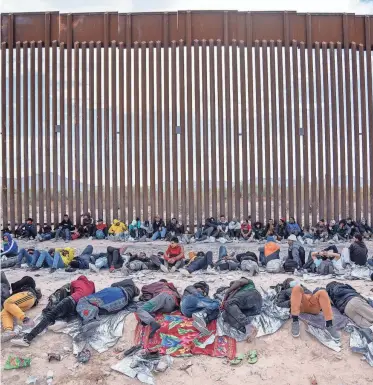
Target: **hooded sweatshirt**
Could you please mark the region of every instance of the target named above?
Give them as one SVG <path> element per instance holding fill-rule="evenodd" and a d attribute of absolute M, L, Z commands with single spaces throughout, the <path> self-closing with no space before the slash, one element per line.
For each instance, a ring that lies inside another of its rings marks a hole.
<path fill-rule="evenodd" d="M 116 235 L 124 233 L 126 230 L 127 232 L 127 227 L 124 223 L 119 221 L 118 219 L 115 219 L 114 218 L 113 223 L 109 229 L 109 234 L 114 234 Z"/>
<path fill-rule="evenodd" d="M 3 251 L 1 252 L 1 256 L 6 255 L 10 255 L 14 254 L 14 255 L 18 253 L 18 246 L 16 242 L 17 241 L 14 241 L 12 237 L 9 233 L 5 233 L 3 237 L 6 236 L 8 237 L 8 242 L 6 243 L 5 244 L 3 240 Z"/>
<path fill-rule="evenodd" d="M 94 293 L 95 291 L 95 287 L 94 282 L 90 281 L 87 277 L 82 275 L 77 278 L 77 280 L 72 281 L 70 286 L 71 292 L 71 296 L 74 300 L 77 304 L 79 300 L 79 299 Z"/>
<path fill-rule="evenodd" d="M 169 282 L 157 281 L 159 282 L 155 282 L 148 285 L 144 285 L 141 290 L 142 291 L 142 295 L 140 299 L 146 301 L 150 300 L 155 297 L 159 294 L 164 293 L 166 293 L 174 297 L 175 302 L 177 305 L 179 304 L 180 296 L 177 290 L 173 284 L 173 283 Z"/>
<path fill-rule="evenodd" d="M 70 264 L 70 263 L 74 258 L 74 249 L 72 248 L 66 247 L 68 248 L 56 248 L 55 251 L 60 253 L 61 255 L 61 257 L 65 265 L 66 266 Z M 67 251 L 68 253 L 68 255 L 64 255 L 63 256 L 62 251 Z"/>
<path fill-rule="evenodd" d="M 358 265 L 364 266 L 367 262 L 368 250 L 364 242 L 362 241 L 356 241 L 351 244 L 349 248 L 350 252 L 350 260 L 353 262 Z"/>

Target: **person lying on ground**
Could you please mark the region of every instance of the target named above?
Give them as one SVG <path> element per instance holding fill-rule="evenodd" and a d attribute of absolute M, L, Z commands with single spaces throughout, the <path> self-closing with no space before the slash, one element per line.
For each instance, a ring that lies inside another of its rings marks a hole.
<path fill-rule="evenodd" d="M 73 224 L 68 215 L 69 214 L 64 214 L 63 219 L 58 225 L 56 230 L 55 231 L 55 237 L 53 241 L 56 242 L 61 238 L 65 240 L 67 242 L 71 240 L 71 233 L 75 228 Z"/>
<path fill-rule="evenodd" d="M 301 229 L 298 223 L 296 222 L 294 217 L 290 217 L 286 227 L 286 231 L 288 235 L 288 236 L 293 234 L 293 235 L 297 236 L 301 235 L 302 230 Z"/>
<path fill-rule="evenodd" d="M 212 321 L 217 319 L 219 315 L 220 302 L 209 298 L 209 287 L 207 283 L 202 281 L 186 287 L 182 296 L 180 306 L 181 311 L 184 316 L 193 318 L 193 326 L 204 335 L 208 335 L 207 325 Z"/>
<path fill-rule="evenodd" d="M 40 228 L 36 238 L 39 242 L 42 242 L 50 240 L 54 237 L 54 233 L 52 232 L 52 228 L 50 225 L 46 224 Z"/>
<path fill-rule="evenodd" d="M 326 330 L 334 341 L 340 341 L 340 334 L 333 325 L 333 313 L 330 299 L 326 290 L 321 289 L 317 289 L 312 293 L 292 278 L 288 278 L 283 282 L 281 290 L 277 298 L 276 303 L 277 306 L 290 309 L 292 320 L 292 325 L 291 332 L 294 337 L 300 337 L 299 313 L 306 313 L 318 315 L 322 310 L 326 325 Z"/>
<path fill-rule="evenodd" d="M 251 236 L 252 232 L 252 230 L 251 223 L 246 219 L 244 219 L 241 225 L 241 229 L 240 233 L 243 240 L 249 240 Z"/>
<path fill-rule="evenodd" d="M 22 238 L 35 239 L 37 235 L 37 231 L 36 226 L 32 218 L 28 218 L 25 223 L 20 224 L 16 230 L 15 229 L 15 234 L 16 238 Z"/>
<path fill-rule="evenodd" d="M 44 251 L 41 252 L 37 260 L 34 268 L 32 268 L 32 271 L 41 268 L 45 263 L 50 269 L 49 273 L 54 273 L 58 269 L 67 268 L 71 262 L 74 258 L 75 253 L 73 248 L 68 247 L 64 248 L 49 249 L 48 252 Z"/>
<path fill-rule="evenodd" d="M 99 273 L 99 270 L 102 268 L 107 268 L 109 267 L 108 262 L 108 254 L 107 252 L 105 253 L 100 253 L 96 255 L 93 254 L 90 259 L 89 268 L 91 272 Z"/>
<path fill-rule="evenodd" d="M 6 299 L 10 297 L 10 291 L 11 287 L 8 280 L 7 279 L 5 274 L 2 270 L 1 275 L 1 287 L 0 285 L 1 291 L 1 310 L 3 309 L 3 305 Z"/>
<path fill-rule="evenodd" d="M 76 314 L 76 306 L 80 299 L 95 292 L 95 287 L 94 283 L 84 276 L 79 276 L 77 279 L 72 281 L 69 288 L 71 293 L 52 306 L 48 305 L 46 310 L 42 312 L 42 318 L 38 324 L 28 333 L 22 338 L 10 340 L 12 344 L 17 346 L 26 347 L 30 346 L 32 340 L 49 326 L 54 324 L 57 319 L 62 319 L 72 315 L 72 314 Z"/>
<path fill-rule="evenodd" d="M 1 320 L 3 331 L 1 337 L 1 341 L 4 342 L 14 338 L 17 334 L 14 330 L 14 318 L 22 323 L 23 327 L 33 327 L 34 323 L 30 318 L 26 316 L 25 312 L 38 304 L 39 299 L 41 298 L 41 294 L 40 290 L 36 288 L 36 284 L 33 278 L 28 276 L 25 276 L 20 280 L 11 284 L 12 291 L 12 295 L 5 300 L 3 305 L 3 309 L 1 312 Z"/>
<path fill-rule="evenodd" d="M 241 253 L 236 255 L 235 257 L 238 262 L 239 262 L 240 266 L 239 266 L 242 271 L 248 272 L 248 276 L 253 276 L 259 274 L 259 271 L 258 258 L 255 253 L 248 251 L 247 252 Z"/>
<path fill-rule="evenodd" d="M 128 253 L 123 256 L 124 261 L 122 266 L 121 271 L 124 275 L 128 275 L 133 272 L 144 270 L 151 270 L 156 271 L 160 269 L 162 256 L 160 253 L 157 255 L 152 255 L 148 258 L 145 252 L 141 252 L 137 254 Z"/>
<path fill-rule="evenodd" d="M 179 268 L 183 267 L 185 258 L 183 246 L 180 245 L 177 237 L 172 238 L 169 246 L 164 254 L 164 264 L 160 266 L 161 270 L 165 272 L 174 272 Z"/>
<path fill-rule="evenodd" d="M 342 263 L 344 267 L 352 262 L 360 266 L 365 266 L 367 262 L 368 256 L 368 250 L 366 245 L 361 234 L 359 233 L 355 233 L 353 240 L 351 244 L 348 248 L 344 248 L 342 251 Z"/>
<path fill-rule="evenodd" d="M 98 318 L 99 315 L 104 315 L 117 313 L 127 307 L 131 303 L 134 298 L 140 294 L 140 290 L 137 288 L 132 279 L 126 279 L 112 284 L 111 287 L 106 288 L 95 293 L 81 298 L 77 304 L 76 311 L 79 316 L 85 324 L 93 320 Z"/>
<path fill-rule="evenodd" d="M 99 239 L 107 239 L 108 235 L 108 230 L 106 222 L 105 224 L 102 218 L 101 218 L 99 219 L 98 219 L 96 224 L 93 230 L 92 238 Z"/>
<path fill-rule="evenodd" d="M 12 257 L 16 257 L 18 254 L 18 246 L 17 242 L 13 239 L 10 233 L 4 233 L 3 237 L 2 238 L 2 245 L 1 252 L 0 256 L 3 257 L 4 256 L 8 258 Z M 4 268 L 2 264 L 0 268 Z"/>
<path fill-rule="evenodd" d="M 223 314 L 223 320 L 236 330 L 249 335 L 248 338 L 251 339 L 256 335 L 256 329 L 251 324 L 248 317 L 254 316 L 260 314 L 262 306 L 262 298 L 260 293 L 256 289 L 253 281 L 245 277 L 242 277 L 238 280 L 231 282 L 229 287 L 225 293 L 224 299 L 222 304 Z"/>
<path fill-rule="evenodd" d="M 153 222 L 152 227 L 153 230 L 152 241 L 156 241 L 158 239 L 164 240 L 165 239 L 167 230 L 164 222 L 162 218 L 158 215 L 156 215 Z"/>
<path fill-rule="evenodd" d="M 230 238 L 235 240 L 240 238 L 241 232 L 241 225 L 237 218 L 233 218 L 232 221 L 229 222 L 228 227 L 228 235 Z"/>
<path fill-rule="evenodd" d="M 182 274 L 187 276 L 198 270 L 207 270 L 209 267 L 212 268 L 214 267 L 213 260 L 213 252 L 209 251 L 205 253 L 201 251 L 197 252 L 192 251 L 188 253 L 188 257 L 189 257 L 185 262 L 185 267 L 179 270 Z"/>
<path fill-rule="evenodd" d="M 373 229 L 367 223 L 366 219 L 364 218 L 363 217 L 359 223 L 358 221 L 358 229 L 359 231 L 365 239 L 369 239 L 373 237 Z"/>
<path fill-rule="evenodd" d="M 78 227 L 78 231 L 81 237 L 84 238 L 89 238 L 93 236 L 95 227 L 94 220 L 92 217 L 90 212 L 86 212 L 81 215 L 82 219 L 82 224 Z"/>
<path fill-rule="evenodd" d="M 263 239 L 264 235 L 264 231 L 263 224 L 260 222 L 258 221 L 254 223 L 253 228 L 253 236 L 252 234 L 253 239 L 258 240 L 256 241 L 260 241 Z"/>
<path fill-rule="evenodd" d="M 71 272 L 76 270 L 77 269 L 88 269 L 89 267 L 89 263 L 90 263 L 93 252 L 93 246 L 91 245 L 87 245 L 83 251 L 79 256 L 74 256 L 73 260 L 69 263 L 70 268 L 69 268 L 65 270 Z"/>
<path fill-rule="evenodd" d="M 40 255 L 40 251 L 35 249 L 34 247 L 33 247 L 26 248 L 22 248 L 19 252 L 17 258 L 17 262 L 14 268 L 21 268 L 21 264 L 23 263 L 27 263 L 28 267 L 32 267 L 35 266 L 38 259 Z"/>
<path fill-rule="evenodd" d="M 120 248 L 116 248 L 109 246 L 107 249 L 107 257 L 109 269 L 110 273 L 112 273 L 117 269 L 118 269 L 122 268 L 124 260 L 123 261 L 123 256 L 128 247 L 129 246 L 124 246 Z"/>
<path fill-rule="evenodd" d="M 170 242 L 173 237 L 175 237 L 181 239 L 185 231 L 184 229 L 184 225 L 177 220 L 176 218 L 172 218 L 171 221 L 168 222 L 166 227 L 167 229 L 166 237 Z"/>
<path fill-rule="evenodd" d="M 372 335 L 373 333 L 373 308 L 364 297 L 363 297 L 351 286 L 342 282 L 332 281 L 326 285 L 326 290 L 333 304 L 340 312 L 348 317 L 358 326 L 362 328 L 369 328 Z"/>
<path fill-rule="evenodd" d="M 141 322 L 152 327 L 149 336 L 150 340 L 161 326 L 161 325 L 157 323 L 153 315 L 158 312 L 163 313 L 170 313 L 179 307 L 180 296 L 174 284 L 163 279 L 162 280 L 143 286 L 141 290 L 142 294 L 140 300 L 147 301 L 143 304 L 138 306 L 136 313 Z"/>
<path fill-rule="evenodd" d="M 217 271 L 230 270 L 236 270 L 239 268 L 240 264 L 235 257 L 235 253 L 234 252 L 229 255 L 225 246 L 220 246 L 219 249 L 218 260 L 215 264 L 215 268 Z"/>
<path fill-rule="evenodd" d="M 266 242 L 264 246 L 263 247 L 259 247 L 259 260 L 262 266 L 266 266 L 267 263 L 271 260 L 280 258 L 280 246 L 276 243 L 275 238 L 273 235 L 269 235 L 271 236 L 267 236 Z"/>
<path fill-rule="evenodd" d="M 280 241 L 287 238 L 288 237 L 287 230 L 286 231 L 287 224 L 285 218 L 280 218 L 278 223 L 275 227 L 275 236 L 276 236 L 278 241 Z"/>
<path fill-rule="evenodd" d="M 124 235 L 127 230 L 127 226 L 122 222 L 117 219 L 114 219 L 112 224 L 108 232 L 109 236 L 112 236 L 117 240 L 124 237 Z"/>

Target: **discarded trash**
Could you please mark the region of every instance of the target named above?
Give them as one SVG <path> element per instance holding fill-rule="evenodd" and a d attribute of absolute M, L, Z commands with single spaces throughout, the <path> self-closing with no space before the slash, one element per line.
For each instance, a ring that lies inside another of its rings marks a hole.
<path fill-rule="evenodd" d="M 48 360 L 49 362 L 53 360 L 60 361 L 61 361 L 61 356 L 60 354 L 52 353 L 48 353 Z"/>
<path fill-rule="evenodd" d="M 86 363 L 90 360 L 91 356 L 91 354 L 90 350 L 86 349 L 83 349 L 77 356 L 77 358 L 78 362 L 82 363 Z"/>
<path fill-rule="evenodd" d="M 31 358 L 23 358 L 16 356 L 8 356 L 8 358 L 5 364 L 4 369 L 7 370 L 16 369 L 25 367 L 29 367 L 31 364 Z"/>
<path fill-rule="evenodd" d="M 33 385 L 37 383 L 38 378 L 35 376 L 29 376 L 26 381 L 26 384 L 30 384 Z"/>
<path fill-rule="evenodd" d="M 53 383 L 53 379 L 54 375 L 53 371 L 49 370 L 47 373 L 47 383 L 48 385 L 52 385 Z"/>

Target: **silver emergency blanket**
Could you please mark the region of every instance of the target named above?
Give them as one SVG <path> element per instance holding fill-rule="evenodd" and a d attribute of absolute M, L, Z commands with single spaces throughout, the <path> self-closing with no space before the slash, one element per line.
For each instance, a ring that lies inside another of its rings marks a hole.
<path fill-rule="evenodd" d="M 325 329 L 325 320 L 322 312 L 321 311 L 318 315 L 306 313 L 302 313 L 299 315 L 299 319 L 312 326 L 321 329 Z M 349 322 L 350 322 L 349 318 L 339 312 L 339 310 L 333 306 L 332 305 L 333 317 L 333 324 L 337 330 L 339 330 L 344 329 Z"/>
<path fill-rule="evenodd" d="M 155 385 L 154 372 L 162 372 L 172 365 L 173 361 L 172 357 L 167 355 L 149 359 L 143 356 L 142 356 L 141 351 L 136 354 L 132 356 L 126 357 L 122 360 L 110 368 L 114 370 L 126 375 L 131 378 L 136 378 L 143 383 L 151 385 Z"/>
<path fill-rule="evenodd" d="M 318 328 L 320 327 L 315 327 L 311 325 L 308 325 L 308 328 L 305 330 L 312 335 L 318 340 L 325 346 L 337 352 L 341 352 L 341 343 L 339 342 L 334 341 L 324 327 L 324 329 Z"/>
<path fill-rule="evenodd" d="M 353 352 L 358 353 L 363 355 L 368 364 L 373 367 L 373 341 L 371 337 L 362 329 L 355 325 L 351 323 L 346 326 L 345 330 L 350 334 L 350 347 Z"/>
<path fill-rule="evenodd" d="M 73 352 L 75 355 L 79 353 L 88 345 L 100 353 L 107 351 L 111 347 L 115 345 L 122 336 L 125 319 L 127 315 L 135 311 L 136 307 L 133 303 L 125 309 L 115 314 L 99 316 L 100 318 L 82 326 L 81 318 L 76 318 L 65 325 L 67 326 L 55 332 L 62 333 L 70 335 L 72 337 L 73 347 Z"/>
<path fill-rule="evenodd" d="M 370 282 L 371 278 L 370 277 L 373 272 L 368 266 L 362 266 L 354 265 L 350 272 L 350 273 L 345 275 L 345 279 L 351 280 L 356 279 L 369 280 Z"/>
<path fill-rule="evenodd" d="M 274 302 L 276 294 L 275 290 L 271 289 L 267 291 L 263 291 L 262 296 L 263 301 L 262 306 L 261 314 L 253 317 L 248 317 L 252 325 L 258 329 L 257 337 L 273 334 L 283 326 L 283 325 L 289 318 L 290 311 L 286 308 L 281 308 L 275 305 Z M 217 321 L 217 335 L 221 336 L 225 335 L 233 338 L 237 341 L 243 341 L 247 339 L 248 335 L 239 331 L 223 321 L 221 314 Z"/>

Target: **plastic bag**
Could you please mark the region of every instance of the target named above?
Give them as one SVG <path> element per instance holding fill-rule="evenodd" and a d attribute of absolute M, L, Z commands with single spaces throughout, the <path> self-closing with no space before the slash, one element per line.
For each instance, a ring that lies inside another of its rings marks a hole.
<path fill-rule="evenodd" d="M 5 364 L 4 369 L 7 370 L 16 369 L 25 367 L 29 367 L 31 364 L 31 358 L 23 358 L 16 356 L 8 356 L 8 358 Z"/>

